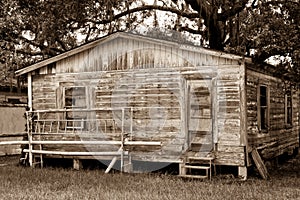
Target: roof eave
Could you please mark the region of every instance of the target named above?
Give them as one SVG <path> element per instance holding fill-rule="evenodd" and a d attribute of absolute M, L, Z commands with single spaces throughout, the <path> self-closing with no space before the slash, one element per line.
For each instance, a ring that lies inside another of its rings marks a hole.
<path fill-rule="evenodd" d="M 116 33 L 108 36 L 83 45 L 71 50 L 66 52 L 39 62 L 29 66 L 22 69 L 18 70 L 15 72 L 16 76 L 20 76 L 31 72 L 42 67 L 50 64 L 68 57 L 76 54 L 85 50 L 92 48 L 96 46 L 101 42 L 112 40 L 114 38 L 118 36 L 118 33 Z"/>

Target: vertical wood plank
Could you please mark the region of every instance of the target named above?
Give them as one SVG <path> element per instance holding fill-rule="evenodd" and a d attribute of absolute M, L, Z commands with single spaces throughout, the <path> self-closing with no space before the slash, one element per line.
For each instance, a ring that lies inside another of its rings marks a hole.
<path fill-rule="evenodd" d="M 57 109 L 65 108 L 64 107 L 64 87 L 60 86 L 56 89 L 56 105 Z"/>
<path fill-rule="evenodd" d="M 188 101 L 188 90 L 186 82 L 186 80 L 182 78 L 180 82 L 180 97 L 181 105 L 180 103 L 181 109 L 181 116 L 180 114 L 181 120 L 181 132 L 185 139 L 184 150 L 188 149 L 189 145 L 188 127 L 188 105 L 187 107 Z"/>
<path fill-rule="evenodd" d="M 240 119 L 240 141 L 242 146 L 245 146 L 245 152 L 244 150 L 245 156 L 245 162 L 246 166 L 249 166 L 250 164 L 248 152 L 249 147 L 248 140 L 248 134 L 247 129 L 248 131 L 247 114 L 247 88 L 246 90 L 247 84 L 247 78 L 245 62 L 243 62 L 240 66 L 240 92 L 240 112 L 241 110 Z M 239 169 L 241 173 L 240 176 L 243 176 L 243 180 L 247 178 L 247 168 L 244 167 L 244 168 Z"/>
<path fill-rule="evenodd" d="M 212 88 L 211 94 L 212 96 L 212 125 L 213 129 L 212 131 L 213 143 L 216 144 L 218 143 L 218 112 L 219 108 L 217 92 L 217 78 L 213 78 L 211 82 L 212 85 L 211 89 Z M 216 148 L 216 145 L 214 145 L 214 148 Z"/>
<path fill-rule="evenodd" d="M 259 172 L 263 179 L 265 179 L 265 180 L 269 178 L 269 175 L 267 169 L 264 164 L 264 163 L 259 154 L 256 148 L 254 148 L 251 153 L 252 155 L 252 157 L 257 168 Z"/>
<path fill-rule="evenodd" d="M 260 85 L 258 81 L 257 86 L 256 96 L 257 110 L 257 123 L 259 131 L 261 131 L 261 120 L 260 105 L 261 107 L 260 102 Z"/>
<path fill-rule="evenodd" d="M 32 74 L 30 73 L 27 74 L 28 91 L 28 106 L 30 111 L 32 111 L 33 108 L 31 107 L 33 106 L 32 101 Z"/>
<path fill-rule="evenodd" d="M 77 159 L 73 159 L 73 169 L 78 170 L 80 170 L 82 168 L 82 164 L 81 160 Z"/>
<path fill-rule="evenodd" d="M 248 146 L 247 139 L 247 106 L 246 87 L 246 74 L 245 65 L 243 64 L 241 65 L 240 66 L 240 81 L 239 79 L 240 95 L 240 133 L 241 145 L 246 146 Z"/>
<path fill-rule="evenodd" d="M 270 90 L 271 92 L 270 86 L 271 86 L 270 82 L 268 82 L 267 89 L 267 127 L 270 127 L 270 105 L 271 107 L 270 101 L 271 103 L 270 99 L 271 95 L 270 97 Z"/>
<path fill-rule="evenodd" d="M 243 167 L 239 166 L 238 169 L 238 175 L 242 180 L 246 180 L 247 178 L 247 167 Z"/>

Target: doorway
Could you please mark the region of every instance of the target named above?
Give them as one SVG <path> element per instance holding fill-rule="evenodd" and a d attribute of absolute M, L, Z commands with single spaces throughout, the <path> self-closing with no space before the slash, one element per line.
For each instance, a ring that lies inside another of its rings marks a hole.
<path fill-rule="evenodd" d="M 213 125 L 212 92 L 212 83 L 211 79 L 205 79 L 203 80 L 190 80 L 186 83 L 188 83 L 188 96 L 187 100 L 188 110 L 188 127 L 189 147 L 190 151 L 202 153 L 210 153 L 213 149 L 213 133 L 212 129 Z"/>

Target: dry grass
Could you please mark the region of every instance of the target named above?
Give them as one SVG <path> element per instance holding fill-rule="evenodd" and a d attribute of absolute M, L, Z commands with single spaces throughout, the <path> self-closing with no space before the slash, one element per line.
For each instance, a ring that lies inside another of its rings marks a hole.
<path fill-rule="evenodd" d="M 100 170 L 88 170 L 76 171 L 71 169 L 59 168 L 52 168 L 36 169 L 20 167 L 15 164 L 17 158 L 0 158 L 0 164 L 8 164 L 0 167 L 0 199 L 61 199 L 65 200 L 70 199 L 115 199 L 119 200 L 126 199 L 132 200 L 155 199 L 185 199 L 189 200 L 196 199 L 264 199 L 300 199 L 300 156 L 283 164 L 276 170 L 271 172 L 271 180 L 265 181 L 254 175 L 250 176 L 248 180 L 244 182 L 234 178 L 214 177 L 212 181 L 206 180 L 184 180 L 173 175 L 151 174 L 122 174 L 118 173 L 110 174 L 105 174 Z"/>

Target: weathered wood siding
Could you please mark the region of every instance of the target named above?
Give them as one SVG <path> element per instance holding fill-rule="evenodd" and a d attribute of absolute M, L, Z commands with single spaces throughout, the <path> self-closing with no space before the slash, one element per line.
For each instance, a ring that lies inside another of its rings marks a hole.
<path fill-rule="evenodd" d="M 162 152 L 159 153 L 168 159 L 168 156 L 179 156 L 183 149 L 185 135 L 181 131 L 181 105 L 182 103 L 180 97 L 183 92 L 181 88 L 181 81 L 180 74 L 169 70 L 167 71 L 158 69 L 154 71 L 142 70 L 143 71 L 136 70 L 128 71 L 124 73 L 109 72 L 105 73 L 95 89 L 95 97 L 96 95 L 95 107 L 114 108 L 132 108 L 132 122 L 129 121 L 125 124 L 126 132 L 130 132 L 130 123 L 132 123 L 132 135 L 129 136 L 134 140 L 151 141 L 162 141 L 163 143 Z M 121 118 L 121 113 L 117 111 L 113 112 L 111 117 L 117 118 Z M 130 112 L 126 112 L 126 116 L 130 117 Z M 141 151 L 137 154 L 141 155 Z"/>
<path fill-rule="evenodd" d="M 33 106 L 34 110 L 38 110 L 53 109 L 57 108 L 56 97 L 57 99 L 56 93 L 57 87 L 58 89 L 59 84 L 56 80 L 55 75 L 47 74 L 46 76 L 45 74 L 41 75 L 38 74 L 33 76 L 32 90 Z"/>
<path fill-rule="evenodd" d="M 19 141 L 23 140 L 26 124 L 26 120 L 24 116 L 26 109 L 25 105 L 1 104 L 0 107 L 0 141 Z M 0 145 L 0 156 L 5 155 L 9 155 L 20 154 L 21 152 L 21 145 Z"/>
<path fill-rule="evenodd" d="M 56 73 L 68 73 L 89 72 L 102 71 L 123 70 L 138 69 L 161 68 L 186 67 L 216 66 L 221 65 L 234 65 L 239 64 L 237 60 L 230 59 L 211 55 L 204 51 L 202 53 L 200 48 L 171 43 L 152 40 L 145 42 L 145 39 L 130 39 L 121 37 L 100 44 L 93 48 L 79 53 L 57 62 L 56 65 Z M 202 72 L 201 68 L 197 68 L 200 72 Z M 213 69 L 208 70 L 213 72 Z"/>
<path fill-rule="evenodd" d="M 292 124 L 288 126 L 285 122 L 285 90 L 287 86 L 283 80 L 261 73 L 249 69 L 247 72 L 247 116 L 249 145 L 255 147 L 260 148 L 261 156 L 265 159 L 270 159 L 280 155 L 286 152 L 291 153 L 293 149 L 299 145 L 299 92 L 295 88 L 291 87 L 292 97 Z M 261 85 L 266 85 L 269 89 L 269 124 L 268 131 L 263 132 L 259 130 L 258 121 L 258 87 Z"/>
<path fill-rule="evenodd" d="M 218 72 L 218 76 L 216 82 L 216 103 L 214 108 L 215 116 L 214 135 L 216 144 L 216 163 L 224 165 L 244 166 L 246 158 L 245 151 L 245 146 L 247 145 L 247 141 L 245 141 L 245 132 L 243 131 L 243 127 L 246 123 L 244 117 L 245 98 L 243 98 L 243 87 L 245 79 L 245 67 L 242 63 L 241 65 L 234 65 L 219 67 Z"/>
<path fill-rule="evenodd" d="M 187 119 L 186 93 L 189 83 L 194 80 L 209 80 L 208 89 L 212 97 L 211 106 L 213 137 L 213 141 L 216 145 L 216 164 L 245 166 L 245 135 L 240 127 L 245 124 L 242 116 L 243 102 L 241 84 L 245 81 L 244 64 L 234 58 L 223 57 L 221 53 L 216 53 L 196 47 L 183 45 L 151 39 L 147 40 L 139 38 L 118 37 L 112 40 L 106 41 L 93 48 L 58 61 L 53 65 L 37 70 L 33 76 L 33 109 L 46 109 L 63 108 L 63 88 L 67 86 L 83 86 L 87 88 L 87 108 L 96 108 L 133 107 L 133 139 L 162 141 L 163 145 L 156 155 L 147 153 L 141 154 L 140 149 L 132 149 L 141 159 L 156 160 L 155 155 L 161 159 L 179 159 L 179 154 L 186 150 L 188 135 Z M 96 117 L 118 118 L 120 113 L 95 113 Z"/>
<path fill-rule="evenodd" d="M 0 145 L 0 156 L 14 155 L 18 155 L 21 154 L 22 150 L 22 149 L 21 145 Z M 1 142 L 12 141 L 23 141 L 24 139 L 27 135 L 26 133 L 22 133 L 18 132 L 20 133 L 8 134 L 0 134 L 0 140 Z"/>

